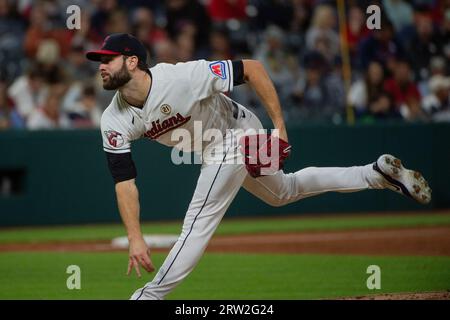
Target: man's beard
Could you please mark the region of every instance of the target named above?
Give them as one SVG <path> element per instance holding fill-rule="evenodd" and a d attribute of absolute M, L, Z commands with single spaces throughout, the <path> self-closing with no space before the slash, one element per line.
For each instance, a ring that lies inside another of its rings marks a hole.
<path fill-rule="evenodd" d="M 127 83 L 131 80 L 131 76 L 126 67 L 124 62 L 122 67 L 117 73 L 112 75 L 107 79 L 103 81 L 103 88 L 106 90 L 115 90 L 121 87 Z"/>

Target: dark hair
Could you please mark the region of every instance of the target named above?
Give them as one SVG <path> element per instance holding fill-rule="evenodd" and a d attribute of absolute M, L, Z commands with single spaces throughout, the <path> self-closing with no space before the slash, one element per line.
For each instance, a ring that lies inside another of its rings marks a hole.
<path fill-rule="evenodd" d="M 143 61 L 139 60 L 139 57 L 138 60 L 138 68 L 143 71 L 148 72 L 148 69 L 149 67 L 146 61 Z"/>

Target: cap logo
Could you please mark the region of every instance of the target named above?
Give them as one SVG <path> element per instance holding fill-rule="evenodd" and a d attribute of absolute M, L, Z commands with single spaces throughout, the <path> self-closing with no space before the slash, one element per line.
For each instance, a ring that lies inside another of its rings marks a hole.
<path fill-rule="evenodd" d="M 106 44 L 106 43 L 110 36 L 107 36 L 104 40 L 102 44 L 102 48 L 104 48 Z"/>

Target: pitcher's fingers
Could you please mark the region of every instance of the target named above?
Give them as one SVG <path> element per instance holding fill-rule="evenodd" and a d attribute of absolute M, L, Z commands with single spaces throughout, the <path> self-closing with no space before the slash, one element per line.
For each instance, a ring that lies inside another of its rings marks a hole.
<path fill-rule="evenodd" d="M 139 265 L 140 265 L 136 258 L 133 257 L 132 260 L 133 258 L 133 262 L 135 270 L 139 278 L 140 276 L 141 278 L 141 274 Z"/>
<path fill-rule="evenodd" d="M 131 272 L 133 264 L 131 257 L 130 256 L 129 260 L 127 272 L 127 274 L 126 272 L 127 276 L 129 276 Z"/>
<path fill-rule="evenodd" d="M 146 255 L 144 255 L 140 257 L 142 266 L 143 266 L 146 271 L 149 272 L 153 271 L 154 269 L 150 260 L 150 258 Z"/>
<path fill-rule="evenodd" d="M 149 260 L 149 264 L 151 268 L 151 269 L 150 273 L 151 272 L 155 270 L 155 268 L 152 261 L 150 257 L 150 251 L 148 248 L 147 252 L 148 260 Z"/>

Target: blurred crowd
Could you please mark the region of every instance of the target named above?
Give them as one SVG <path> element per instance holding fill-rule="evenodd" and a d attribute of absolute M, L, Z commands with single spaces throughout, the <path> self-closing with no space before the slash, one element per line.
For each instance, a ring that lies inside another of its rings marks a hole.
<path fill-rule="evenodd" d="M 65 128 L 98 128 L 102 111 L 107 107 L 113 93 L 102 89 L 97 64 L 86 60 L 84 54 L 87 50 L 99 48 L 105 35 L 118 32 L 128 32 L 139 38 L 148 49 L 150 66 L 162 62 L 173 63 L 198 59 L 216 60 L 225 59 L 258 59 L 265 65 L 278 91 L 288 125 L 299 123 L 318 122 L 340 123 L 345 121 L 346 106 L 352 106 L 357 120 L 364 123 L 390 120 L 407 121 L 450 121 L 450 0 L 420 0 L 346 1 L 346 23 L 340 27 L 335 1 L 300 0 L 86 0 L 0 0 L 0 129 L 17 128 L 40 129 Z M 249 86 L 238 86 L 231 94 L 232 98 L 256 112 L 264 122 L 268 120 L 265 110 Z M 381 9 L 381 29 L 369 30 L 366 25 L 367 18 L 366 7 L 376 3 Z M 66 24 L 68 17 L 67 8 L 74 4 L 81 8 L 81 29 L 69 30 Z M 343 35 L 347 37 L 351 68 L 351 78 L 345 80 L 343 68 L 346 53 L 341 50 L 341 39 Z"/>

